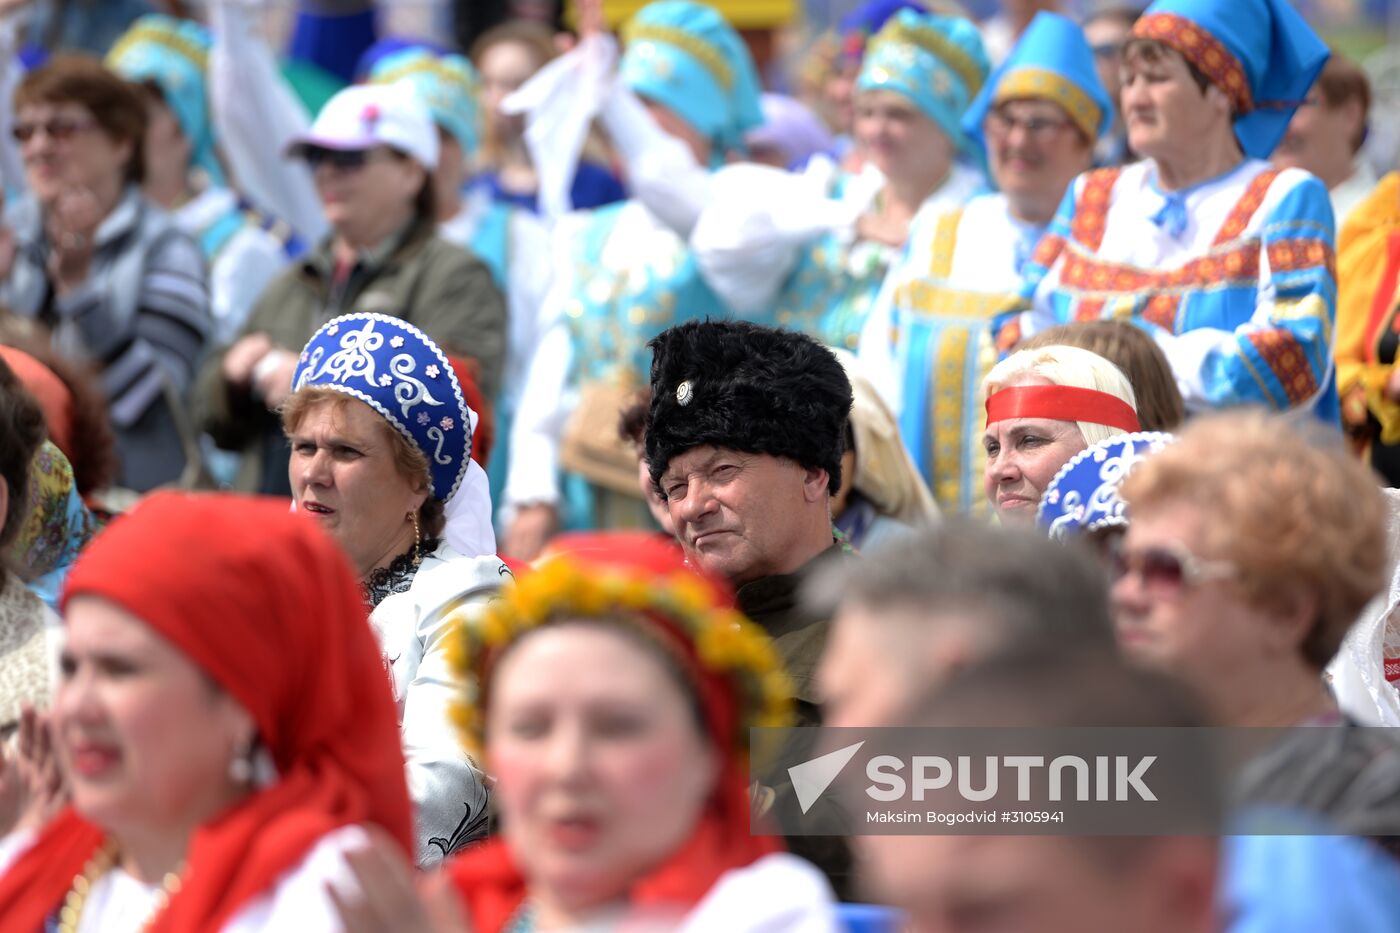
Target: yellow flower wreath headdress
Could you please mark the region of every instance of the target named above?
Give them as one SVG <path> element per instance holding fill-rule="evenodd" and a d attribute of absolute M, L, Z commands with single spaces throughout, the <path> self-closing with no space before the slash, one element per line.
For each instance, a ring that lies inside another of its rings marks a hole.
<path fill-rule="evenodd" d="M 740 613 L 724 606 L 721 589 L 683 566 L 679 552 L 649 535 L 617 533 L 580 536 L 574 541 L 587 543 L 586 550 L 560 554 L 510 583 L 483 608 L 457 614 L 449 648 L 451 666 L 463 689 L 451 713 L 467 752 L 475 757 L 483 751 L 483 708 L 492 668 L 503 650 L 522 635 L 544 625 L 568 619 L 598 619 L 645 630 L 643 634 L 678 650 L 695 682 L 708 721 L 716 712 L 707 694 L 719 680 L 729 697 L 730 723 L 707 722 L 712 731 L 733 734 L 733 740 L 745 749 L 750 727 L 781 727 L 791 724 L 793 687 L 768 636 Z"/>

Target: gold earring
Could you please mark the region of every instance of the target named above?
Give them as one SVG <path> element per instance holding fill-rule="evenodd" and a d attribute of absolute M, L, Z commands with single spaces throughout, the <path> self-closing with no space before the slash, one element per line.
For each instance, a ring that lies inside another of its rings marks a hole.
<path fill-rule="evenodd" d="M 415 564 L 421 562 L 421 533 L 418 513 L 415 509 L 409 516 L 412 522 L 414 529 L 415 540 L 414 545 L 414 560 Z"/>

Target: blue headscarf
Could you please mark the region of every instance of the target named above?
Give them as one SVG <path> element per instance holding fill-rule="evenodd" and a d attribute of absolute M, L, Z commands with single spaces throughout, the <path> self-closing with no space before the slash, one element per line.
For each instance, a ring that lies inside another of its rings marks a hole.
<path fill-rule="evenodd" d="M 294 391 L 309 386 L 323 386 L 359 399 L 380 414 L 427 458 L 433 498 L 446 501 L 455 494 L 468 468 L 471 450 L 472 415 L 451 363 L 438 345 L 414 326 L 396 318 L 371 312 L 337 317 L 321 327 L 302 350 L 292 383 Z"/>
<path fill-rule="evenodd" d="M 421 38 L 398 35 L 394 35 L 378 39 L 361 54 L 355 63 L 353 70 L 353 78 L 356 83 L 362 83 L 371 79 L 371 74 L 384 58 L 409 50 L 419 50 L 428 52 L 434 55 L 447 55 L 450 50 L 445 46 Z"/>
<path fill-rule="evenodd" d="M 461 55 L 436 55 L 424 48 L 405 48 L 379 58 L 370 70 L 369 79 L 370 83 L 391 83 L 402 81 L 410 85 L 430 111 L 435 121 L 454 136 L 468 159 L 479 149 L 482 133 L 482 116 L 479 97 L 480 85 L 477 73 L 469 61 Z"/>
<path fill-rule="evenodd" d="M 1044 11 L 1037 13 L 1004 62 L 993 74 L 966 113 L 963 122 L 963 129 L 985 149 L 984 122 L 989 111 L 1003 100 L 1025 98 L 1044 99 L 1059 105 L 1091 142 L 1099 138 L 1111 125 L 1113 110 L 1109 96 L 1098 75 L 1092 51 L 1080 27 L 1062 15 Z"/>
<path fill-rule="evenodd" d="M 856 83 L 858 90 L 891 90 L 907 98 L 936 123 L 960 149 L 966 148 L 966 138 L 962 129 L 962 117 L 972 100 L 981 90 L 990 69 L 977 27 L 966 19 L 900 10 L 872 40 Z"/>
<path fill-rule="evenodd" d="M 1267 159 L 1281 140 L 1294 113 L 1304 100 L 1331 52 L 1288 0 L 1156 0 L 1134 25 L 1133 36 L 1157 41 L 1175 50 L 1203 73 L 1231 99 L 1235 112 L 1234 131 L 1244 153 L 1254 158 Z"/>
<path fill-rule="evenodd" d="M 687 0 L 663 0 L 645 6 L 623 29 L 626 50 L 619 67 L 622 78 L 633 91 L 668 108 L 711 142 L 713 159 L 721 159 L 726 151 L 742 149 L 744 133 L 763 124 L 758 73 L 746 45 L 730 24 L 713 8 Z"/>
<path fill-rule="evenodd" d="M 121 77 L 134 82 L 151 82 L 157 87 L 192 147 L 192 163 L 206 173 L 213 184 L 223 186 L 224 175 L 216 155 L 214 130 L 210 119 L 205 78 L 212 39 L 208 31 L 197 23 L 160 14 L 149 14 L 139 18 L 111 49 L 105 63 Z"/>

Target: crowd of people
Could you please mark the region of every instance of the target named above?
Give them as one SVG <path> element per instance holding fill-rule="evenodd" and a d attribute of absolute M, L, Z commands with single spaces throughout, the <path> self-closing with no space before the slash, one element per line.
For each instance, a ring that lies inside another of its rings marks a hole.
<path fill-rule="evenodd" d="M 1174 0 L 1095 6 L 1077 21 L 1049 0 L 1010 4 L 984 22 L 944 0 L 864 0 L 809 49 L 785 96 L 719 6 L 659 0 L 614 23 L 604 0 L 577 0 L 571 34 L 530 18 L 497 23 L 459 51 L 446 36 L 373 38 L 372 21 L 312 3 L 294 42 L 326 50 L 316 83 L 280 62 L 253 4 L 230 0 L 119 19 L 118 3 L 67 49 L 69 5 L 0 0 L 0 174 L 0 929 L 22 931 L 859 931 L 937 933 L 1394 931 L 1400 888 L 1400 423 L 1400 173 L 1379 175 L 1362 154 L 1372 100 L 1365 72 L 1326 45 L 1289 0 Z M 1201 766 L 1191 804 L 1216 833 L 1165 836 L 839 835 L 822 804 L 790 835 L 795 788 L 750 772 L 751 728 L 791 727 L 1275 729 L 1228 772 Z"/>

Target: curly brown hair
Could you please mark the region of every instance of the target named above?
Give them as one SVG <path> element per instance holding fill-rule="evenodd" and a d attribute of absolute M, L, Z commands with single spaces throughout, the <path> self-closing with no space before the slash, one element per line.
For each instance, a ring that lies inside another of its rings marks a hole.
<path fill-rule="evenodd" d="M 1387 572 L 1386 503 L 1375 476 L 1335 442 L 1311 439 L 1281 417 L 1256 410 L 1207 416 L 1191 422 L 1175 443 L 1145 460 L 1124 481 L 1120 494 L 1133 514 L 1190 506 L 1211 517 L 1206 530 L 1212 554 L 1239 567 L 1239 585 L 1245 598 L 1261 609 L 1285 611 L 1301 587 L 1315 595 L 1319 617 L 1298 648 L 1307 662 L 1320 671 L 1331 660 L 1361 609 L 1383 586 Z"/>

